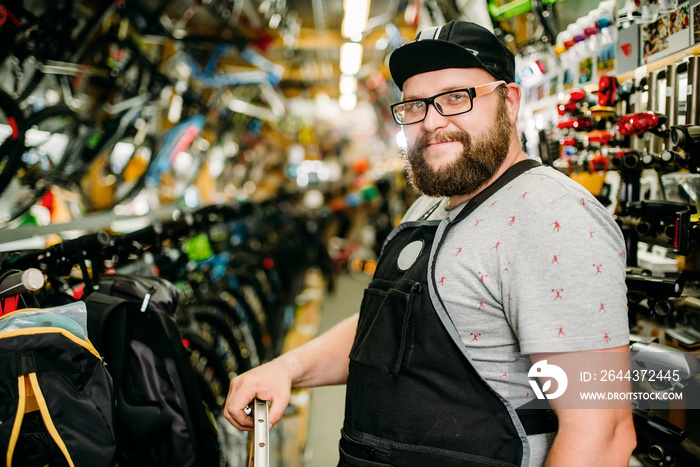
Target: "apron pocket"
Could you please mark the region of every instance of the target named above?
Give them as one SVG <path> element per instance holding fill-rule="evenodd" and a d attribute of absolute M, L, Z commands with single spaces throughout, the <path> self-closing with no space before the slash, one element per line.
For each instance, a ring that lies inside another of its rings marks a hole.
<path fill-rule="evenodd" d="M 342 447 L 340 447 L 339 455 L 340 459 L 338 467 L 391 467 L 391 464 L 382 463 L 361 459 L 350 455 L 344 451 Z"/>
<path fill-rule="evenodd" d="M 369 287 L 364 293 L 356 335 L 349 357 L 355 362 L 375 368 L 397 376 L 402 365 L 406 367 L 413 344 L 411 310 L 411 305 L 416 294 L 420 293 L 421 287 L 420 283 L 409 280 L 402 280 L 387 288 L 380 287 L 387 281 L 372 281 Z"/>
<path fill-rule="evenodd" d="M 341 431 L 341 438 L 339 444 L 339 448 L 340 460 L 339 467 L 390 467 L 390 452 L 382 448 L 375 448 L 369 445 L 354 440 L 347 434 L 344 428 Z"/>

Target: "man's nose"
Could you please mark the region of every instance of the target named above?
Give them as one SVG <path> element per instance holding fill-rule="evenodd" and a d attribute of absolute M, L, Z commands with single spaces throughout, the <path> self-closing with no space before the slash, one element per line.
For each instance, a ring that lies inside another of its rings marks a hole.
<path fill-rule="evenodd" d="M 437 129 L 445 127 L 447 125 L 448 121 L 447 117 L 444 116 L 439 113 L 434 102 L 427 105 L 427 111 L 426 116 L 422 123 L 426 131 L 431 132 Z"/>

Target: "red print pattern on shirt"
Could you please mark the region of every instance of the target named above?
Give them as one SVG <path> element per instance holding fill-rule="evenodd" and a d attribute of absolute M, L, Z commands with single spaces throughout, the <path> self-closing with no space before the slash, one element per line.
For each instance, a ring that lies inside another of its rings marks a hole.
<path fill-rule="evenodd" d="M 507 379 L 508 377 L 507 373 L 505 372 L 498 378 L 503 379 Z"/>
<path fill-rule="evenodd" d="M 500 274 L 509 273 L 510 262 L 505 261 L 513 245 L 506 237 L 506 243 L 508 243 L 508 248 L 500 252 L 500 247 L 506 245 L 501 240 L 494 241 L 492 236 L 491 240 L 484 240 L 492 245 L 488 248 L 495 251 L 497 255 L 491 257 L 490 261 L 498 261 L 502 268 Z M 569 258 L 564 252 L 564 264 L 561 263 L 561 253 L 555 253 L 550 250 L 555 248 L 560 249 L 557 245 L 561 246 L 560 241 L 550 242 L 551 246 L 543 252 L 540 259 L 546 261 L 546 257 L 550 257 L 550 266 L 556 266 L 558 272 L 563 268 L 573 267 Z M 568 292 L 566 304 L 564 301 L 564 289 L 562 285 L 555 282 L 547 285 L 551 286 L 550 305 L 552 309 L 560 308 L 570 303 L 573 297 L 572 292 Z M 568 226 L 566 218 L 563 225 L 556 219 L 550 223 L 546 218 L 540 220 L 540 229 L 545 229 L 549 228 L 551 233 L 563 234 L 567 239 L 570 234 L 568 229 L 561 230 L 563 226 Z M 560 322 L 553 322 L 547 326 L 552 326 L 543 333 L 551 338 L 553 333 L 555 330 L 557 339 L 568 336 L 564 328 L 565 324 L 567 327 L 567 331 L 571 332 L 571 325 L 568 321 Z M 482 316 L 487 312 L 492 310 L 491 301 L 487 307 L 483 297 L 485 291 L 481 291 L 481 298 L 477 294 L 468 302 L 477 305 L 476 314 L 474 309 L 470 308 L 470 312 L 477 316 Z M 524 225 L 522 219 L 518 219 L 518 226 L 515 226 L 516 217 L 522 217 L 519 215 L 508 215 L 504 212 L 502 212 L 500 221 L 496 221 L 502 230 L 504 222 L 508 228 L 513 227 L 518 231 L 530 221 L 526 220 Z M 485 271 L 479 269 L 488 269 L 492 274 L 498 274 L 497 269 L 491 269 L 495 266 L 491 266 L 487 263 L 472 268 L 469 273 L 473 274 L 474 269 L 477 269 L 477 277 L 480 282 L 486 286 L 490 285 L 495 279 L 492 277 L 491 281 L 486 282 L 489 276 Z M 595 301 L 588 305 L 588 314 L 596 314 L 595 307 L 598 303 L 598 315 L 602 313 L 606 316 L 597 316 L 600 319 L 607 320 L 607 306 L 611 303 L 606 295 L 599 298 L 605 300 L 604 302 Z M 473 347 L 476 348 L 485 343 L 490 344 L 490 340 L 484 341 L 483 333 L 464 329 L 462 334 L 465 338 L 465 342 L 476 343 Z M 532 194 L 537 198 L 539 191 L 539 187 L 534 194 L 526 191 L 522 191 L 522 185 L 517 185 L 507 187 L 508 191 L 513 188 L 517 189 L 513 195 L 518 198 L 512 198 L 509 193 L 510 200 L 508 202 L 513 203 L 517 203 L 517 199 L 529 202 L 533 200 L 526 197 Z M 593 265 L 593 269 L 588 273 L 593 272 L 596 277 L 599 275 L 608 277 L 610 272 L 609 268 L 615 266 L 610 264 L 604 259 L 608 256 L 593 259 L 606 261 L 606 272 L 604 275 L 602 269 L 603 263 L 588 263 Z M 471 252 L 463 258 L 461 255 L 464 251 L 464 247 L 458 245 L 464 243 L 457 240 L 452 245 L 453 257 L 456 257 L 456 261 L 462 262 L 462 259 L 470 257 Z M 612 342 L 611 331 L 603 332 L 599 329 L 593 333 L 598 336 L 595 340 L 603 338 L 604 343 L 598 342 L 598 346 L 609 347 L 602 344 Z M 484 218 L 472 218 L 471 223 L 471 228 L 479 228 L 481 232 L 483 228 L 491 229 L 491 223 L 482 223 L 487 220 Z M 501 296 L 506 299 L 498 307 L 499 310 L 503 309 L 506 310 L 513 306 L 514 301 L 509 292 Z M 438 285 L 442 286 L 447 285 L 448 287 L 442 287 L 440 290 L 444 291 L 454 286 L 456 284 L 446 284 L 447 277 L 436 275 L 439 278 Z M 587 206 L 589 203 L 593 207 L 593 200 L 579 195 L 579 201 L 584 210 L 588 210 Z M 506 384 L 509 378 L 507 371 L 504 371 L 498 378 Z M 576 233 L 578 241 L 585 241 L 585 230 L 577 234 Z M 593 240 L 597 240 L 595 231 L 589 231 L 588 239 Z M 579 329 L 574 329 L 572 339 L 578 338 Z M 571 200 L 575 210 L 579 210 L 576 207 L 576 200 L 575 195 Z M 513 328 L 513 332 L 516 336 L 519 332 L 517 325 Z M 494 200 L 490 203 L 489 208 L 494 207 L 498 200 Z M 624 258 L 626 253 L 623 249 L 619 254 L 620 258 Z M 534 394 L 529 390 L 526 397 L 533 398 Z M 500 205 L 499 209 L 505 211 L 505 205 Z M 469 228 L 468 220 L 462 228 Z M 482 248 L 487 248 L 487 243 L 482 243 Z M 597 228 L 597 224 L 590 224 L 590 227 Z M 447 247 L 443 254 L 449 255 Z M 544 296 L 540 298 L 545 301 L 548 299 Z M 558 234 L 555 239 L 562 239 Z M 501 276 L 505 281 L 508 276 Z M 480 292 L 476 292 L 480 288 L 475 288 L 475 294 Z M 485 334 L 489 334 L 489 330 L 485 330 Z M 474 232 L 470 235 L 477 235 L 477 232 Z M 614 249 L 611 254 L 614 259 Z M 465 330 L 469 337 L 464 335 Z M 496 224 L 492 228 L 497 229 Z M 453 223 L 452 228 L 457 226 Z M 497 258 L 500 258 L 504 261 L 502 262 Z M 470 276 L 472 281 L 474 276 Z M 516 357 L 515 361 L 520 360 Z M 493 373 L 492 378 L 496 375 Z M 561 302 L 559 303 L 551 303 L 553 302 Z"/>

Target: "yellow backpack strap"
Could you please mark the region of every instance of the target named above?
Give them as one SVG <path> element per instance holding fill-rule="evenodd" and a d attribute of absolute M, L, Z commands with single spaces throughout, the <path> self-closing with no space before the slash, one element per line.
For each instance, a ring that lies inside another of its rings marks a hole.
<path fill-rule="evenodd" d="M 21 427 L 25 412 L 25 402 L 26 398 L 25 381 L 25 376 L 20 375 L 18 378 L 18 407 L 15 419 L 11 433 L 8 448 L 6 454 L 6 466 L 11 467 L 12 463 L 12 459 L 18 438 L 20 433 Z"/>
<path fill-rule="evenodd" d="M 74 467 L 74 464 L 66 446 L 55 426 L 51 417 L 46 401 L 39 385 L 37 377 L 35 372 L 31 372 L 28 376 L 37 402 L 45 425 L 50 435 L 63 454 L 70 467 Z"/>

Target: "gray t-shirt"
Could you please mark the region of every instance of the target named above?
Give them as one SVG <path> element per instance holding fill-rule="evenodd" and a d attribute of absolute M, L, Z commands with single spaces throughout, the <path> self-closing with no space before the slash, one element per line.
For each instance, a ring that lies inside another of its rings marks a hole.
<path fill-rule="evenodd" d="M 464 344 L 475 368 L 494 390 L 516 408 L 535 398 L 527 377 L 531 362 L 519 355 L 543 352 L 564 352 L 603 349 L 627 345 L 629 341 L 625 276 L 626 250 L 620 229 L 606 210 L 585 188 L 552 168 L 541 166 L 527 171 L 492 196 L 461 222 L 451 227 L 436 260 L 434 272 L 438 293 Z M 444 209 L 446 201 L 422 196 L 410 207 L 403 220 L 418 220 L 427 210 L 440 203 L 427 219 L 454 218 L 467 202 L 448 212 Z M 545 435 L 530 437 L 532 453 L 530 465 L 542 465 L 548 446 L 543 446 Z"/>

